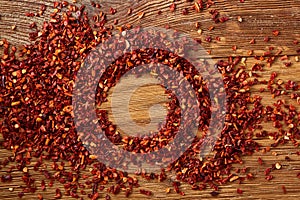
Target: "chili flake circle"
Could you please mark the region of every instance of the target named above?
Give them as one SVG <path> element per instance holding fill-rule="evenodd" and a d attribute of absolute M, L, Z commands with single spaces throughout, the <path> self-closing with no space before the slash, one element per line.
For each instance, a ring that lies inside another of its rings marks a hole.
<path fill-rule="evenodd" d="M 205 50 L 195 41 L 184 34 L 175 31 L 158 28 L 149 28 L 145 29 L 137 28 L 129 31 L 124 31 L 120 34 L 116 34 L 112 37 L 105 41 L 89 54 L 77 74 L 77 79 L 74 86 L 72 103 L 74 110 L 74 116 L 76 128 L 79 136 L 86 148 L 103 163 L 110 167 L 130 172 L 134 172 L 137 167 L 145 169 L 148 172 L 153 172 L 165 167 L 177 160 L 192 144 L 195 139 L 201 117 L 201 113 L 196 93 L 201 93 L 200 88 L 197 92 L 183 75 L 171 70 L 167 71 L 170 76 L 178 78 L 168 80 L 170 84 L 179 80 L 183 80 L 173 92 L 176 94 L 181 110 L 181 119 L 177 134 L 168 144 L 156 151 L 147 152 L 146 154 L 130 152 L 118 147 L 111 142 L 98 124 L 98 118 L 95 111 L 95 92 L 99 84 L 99 80 L 110 66 L 119 58 L 129 53 L 140 50 L 154 49 L 153 58 L 159 50 L 167 55 L 174 54 L 183 58 L 196 68 L 207 85 L 210 98 L 210 109 L 211 113 L 209 126 L 204 137 L 199 140 L 197 144 L 200 157 L 206 154 L 212 149 L 214 144 L 222 130 L 225 118 L 224 118 L 226 106 L 226 96 L 222 78 L 212 62 L 207 55 Z M 189 98 L 189 107 L 185 102 L 187 94 L 195 98 Z M 129 63 L 124 63 L 125 67 Z M 136 63 L 141 65 L 146 63 Z"/>

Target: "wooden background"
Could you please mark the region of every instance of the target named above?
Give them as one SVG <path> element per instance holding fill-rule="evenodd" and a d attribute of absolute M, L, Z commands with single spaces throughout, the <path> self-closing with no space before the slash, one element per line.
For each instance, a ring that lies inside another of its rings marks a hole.
<path fill-rule="evenodd" d="M 169 10 L 170 0 L 122 0 L 114 1 L 99 1 L 103 7 L 100 9 L 108 13 L 111 6 L 119 10 L 114 16 L 108 15 L 109 19 L 119 18 L 120 24 L 140 25 L 144 27 L 155 26 L 163 27 L 168 24 L 172 28 L 188 33 L 194 38 L 203 39 L 209 35 L 213 38 L 220 36 L 222 41 L 209 43 L 203 42 L 203 47 L 212 51 L 212 57 L 215 61 L 233 55 L 241 55 L 247 58 L 247 67 L 251 67 L 256 61 L 253 57 L 246 55 L 249 49 L 255 50 L 254 54 L 260 55 L 271 46 L 282 49 L 293 63 L 292 67 L 286 68 L 282 61 L 278 61 L 269 69 L 262 74 L 267 79 L 272 71 L 277 71 L 281 80 L 289 80 L 298 81 L 300 73 L 300 63 L 295 63 L 296 49 L 300 47 L 293 44 L 293 40 L 300 39 L 300 1 L 283 0 L 245 0 L 244 4 L 237 0 L 216 0 L 216 5 L 212 7 L 218 9 L 222 15 L 230 17 L 230 21 L 223 24 L 215 24 L 210 17 L 207 10 L 199 13 L 192 11 L 186 17 L 180 13 L 183 7 L 191 7 L 191 3 L 183 1 L 178 1 L 176 11 L 172 13 Z M 273 148 L 270 153 L 256 153 L 252 156 L 244 158 L 244 166 L 249 166 L 256 176 L 254 180 L 245 182 L 240 185 L 236 183 L 220 186 L 221 192 L 217 197 L 221 199 L 278 199 L 282 198 L 299 199 L 300 193 L 300 180 L 296 176 L 300 171 L 300 158 L 294 153 L 298 150 L 289 145 Z M 52 4 L 52 0 L 41 1 L 25 0 L 12 1 L 8 0 L 0 0 L 0 39 L 5 38 L 13 44 L 17 46 L 30 43 L 27 35 L 30 31 L 28 27 L 30 20 L 34 20 L 40 25 L 46 19 L 42 18 L 28 19 L 23 13 L 30 11 L 36 12 L 39 8 L 41 3 L 45 3 L 50 8 Z M 169 194 L 165 194 L 165 189 L 171 186 L 170 180 L 162 183 L 141 181 L 143 188 L 151 190 L 155 193 L 150 199 L 216 199 L 209 194 L 212 190 L 198 191 L 189 190 L 189 185 L 183 184 L 180 188 L 186 192 L 186 196 L 180 196 L 173 191 Z M 6 184 L 0 183 L 0 199 L 17 199 L 17 193 L 22 190 L 18 187 L 21 183 L 21 172 L 13 172 L 14 181 Z M 63 187 L 57 183 L 53 188 L 49 188 L 43 193 L 40 189 L 34 194 L 27 195 L 22 199 L 36 199 L 38 193 L 44 194 L 44 199 L 53 199 L 56 187 Z M 265 181 L 264 176 L 264 170 L 277 162 L 281 163 L 283 168 L 271 173 L 276 177 L 271 181 Z M 138 122 L 141 116 L 148 116 L 147 111 L 142 109 L 133 115 Z M 144 195 L 139 194 L 138 188 L 130 197 L 130 199 L 146 199 Z M 265 105 L 274 103 L 277 99 L 272 99 L 270 95 L 265 95 L 263 101 Z M 132 105 L 138 108 L 142 105 L 142 99 L 135 97 Z M 195 27 L 195 22 L 200 22 L 203 33 L 200 37 Z M 0 149 L 1 159 L 7 157 L 12 152 Z M 268 140 L 259 140 L 260 145 L 267 146 L 272 143 Z M 263 166 L 258 166 L 257 157 L 261 157 L 265 161 Z M 277 38 L 271 34 L 276 28 L 281 32 Z M 36 174 L 36 184 L 40 185 L 42 175 Z M 133 15 L 125 17 L 128 8 L 133 8 Z M 125 199 L 123 194 L 112 196 L 112 199 Z M 267 44 L 263 40 L 265 36 L 271 36 L 271 41 Z M 272 124 L 264 124 L 265 130 L 272 130 Z M 140 12 L 145 12 L 145 17 L 141 19 L 136 15 Z M 245 192 L 240 196 L 236 192 L 237 187 Z M 208 31 L 208 26 L 215 25 L 214 31 Z M 282 185 L 286 186 L 287 194 L 283 194 Z M 250 39 L 256 39 L 256 44 L 249 44 Z M 237 45 L 237 52 L 232 51 L 232 45 Z M 77 1 L 90 6 L 89 1 Z M 158 10 L 164 11 L 161 16 L 157 17 Z M 5 173 L 6 167 L 0 171 L 0 176 Z M 237 21 L 238 16 L 242 17 L 243 23 Z M 253 94 L 257 92 L 259 88 L 252 88 Z M 141 89 L 139 95 L 143 96 L 143 92 L 148 92 Z M 153 95 L 162 94 L 158 89 Z M 293 160 L 285 161 L 287 155 Z M 14 188 L 14 192 L 10 192 L 7 188 Z M 10 28 L 16 24 L 16 31 Z M 47 8 L 46 17 L 51 10 Z M 105 194 L 101 193 L 102 200 Z M 277 156 L 271 153 L 277 152 Z"/>

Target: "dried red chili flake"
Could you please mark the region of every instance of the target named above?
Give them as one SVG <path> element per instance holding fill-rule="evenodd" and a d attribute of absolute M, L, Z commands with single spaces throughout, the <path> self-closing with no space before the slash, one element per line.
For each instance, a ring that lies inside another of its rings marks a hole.
<path fill-rule="evenodd" d="M 239 187 L 237 190 L 238 195 L 239 194 L 243 194 L 243 189 L 242 191 Z"/>
<path fill-rule="evenodd" d="M 39 200 L 43 200 L 43 196 L 40 194 L 37 195 L 37 196 Z"/>
<path fill-rule="evenodd" d="M 62 196 L 62 194 L 59 188 L 57 188 L 55 192 L 55 194 L 54 198 L 56 199 L 60 199 Z"/>
<path fill-rule="evenodd" d="M 116 18 L 114 21 L 114 25 L 117 25 L 119 22 Z"/>
<path fill-rule="evenodd" d="M 235 44 L 233 47 L 232 45 L 232 50 L 235 51 L 237 50 L 237 46 Z"/>
<path fill-rule="evenodd" d="M 117 10 L 111 7 L 110 10 L 110 12 L 113 16 L 117 11 Z"/>
<path fill-rule="evenodd" d="M 215 4 L 213 0 L 207 0 L 206 4 L 206 8 L 210 8 L 211 6 Z"/>
<path fill-rule="evenodd" d="M 205 41 L 210 43 L 212 40 L 211 36 L 209 36 L 205 38 Z"/>
<path fill-rule="evenodd" d="M 43 11 L 43 13 L 46 9 L 47 8 L 45 4 L 42 4 L 40 7 L 40 11 Z"/>
<path fill-rule="evenodd" d="M 281 61 L 286 60 L 289 58 L 287 57 L 289 56 L 285 55 L 281 57 L 280 58 Z"/>
<path fill-rule="evenodd" d="M 188 15 L 189 13 L 188 9 L 187 8 L 183 8 L 182 11 L 183 16 L 184 15 Z"/>
<path fill-rule="evenodd" d="M 146 195 L 147 196 L 151 196 L 152 194 L 152 192 L 148 190 L 140 189 L 140 193 Z"/>
<path fill-rule="evenodd" d="M 211 191 L 213 192 L 210 192 L 211 196 L 215 197 L 219 195 L 219 192 L 215 191 Z"/>
<path fill-rule="evenodd" d="M 29 12 L 24 14 L 28 17 L 34 17 L 36 15 L 33 13 Z"/>
<path fill-rule="evenodd" d="M 208 12 L 212 15 L 212 19 L 216 22 L 218 21 L 219 11 L 215 9 L 211 10 Z"/>
<path fill-rule="evenodd" d="M 271 56 L 273 54 L 269 51 L 264 52 L 264 55 L 262 56 Z"/>
<path fill-rule="evenodd" d="M 44 180 L 42 180 L 41 183 L 41 189 L 43 192 L 46 188 L 46 185 Z"/>
<path fill-rule="evenodd" d="M 204 6 L 204 4 L 202 0 L 198 0 L 194 3 L 194 7 L 193 8 L 197 11 L 195 12 L 199 12 L 203 10 Z"/>
<path fill-rule="evenodd" d="M 36 28 L 37 26 L 35 22 L 34 22 L 30 24 L 29 27 L 29 28 L 33 29 L 31 28 Z"/>
<path fill-rule="evenodd" d="M 262 161 L 261 157 L 258 158 L 258 163 L 261 165 L 263 165 L 263 159 Z"/>
<path fill-rule="evenodd" d="M 269 42 L 270 41 L 270 37 L 268 36 L 267 35 L 264 39 L 265 42 Z"/>
<path fill-rule="evenodd" d="M 289 67 L 293 64 L 290 62 L 286 62 L 283 64 L 287 67 Z"/>
<path fill-rule="evenodd" d="M 271 175 L 269 175 L 264 178 L 269 181 L 273 179 L 274 177 Z"/>
<path fill-rule="evenodd" d="M 97 200 L 99 197 L 100 196 L 98 192 L 97 192 L 94 194 L 93 195 L 91 199 L 93 200 Z"/>
<path fill-rule="evenodd" d="M 63 6 L 61 7 L 66 7 L 70 4 L 66 1 L 62 1 L 61 5 Z"/>
<path fill-rule="evenodd" d="M 278 36 L 279 35 L 279 31 L 277 30 L 273 30 L 272 32 L 274 36 Z"/>
<path fill-rule="evenodd" d="M 170 6 L 170 11 L 173 12 L 174 12 L 176 8 L 176 4 L 174 3 L 173 2 Z"/>
<path fill-rule="evenodd" d="M 181 193 L 180 189 L 179 188 L 180 184 L 181 186 L 180 182 L 173 182 L 174 191 L 179 194 Z"/>
<path fill-rule="evenodd" d="M 250 56 L 251 55 L 253 55 L 253 50 L 249 50 L 247 54 Z"/>
<path fill-rule="evenodd" d="M 90 2 L 92 7 L 96 7 L 96 3 L 93 1 Z"/>
<path fill-rule="evenodd" d="M 22 198 L 24 196 L 24 192 L 19 192 L 18 195 L 19 198 Z"/>
<path fill-rule="evenodd" d="M 221 23 L 223 23 L 229 20 L 229 17 L 221 16 L 223 17 L 220 17 L 218 21 Z"/>
<path fill-rule="evenodd" d="M 280 187 L 282 188 L 284 194 L 288 193 L 287 192 L 286 187 L 284 186 Z"/>
<path fill-rule="evenodd" d="M 291 161 L 291 158 L 289 156 L 285 156 L 285 160 L 287 161 Z"/>
<path fill-rule="evenodd" d="M 12 176 L 9 174 L 5 175 L 2 175 L 1 178 L 1 182 L 8 182 L 12 181 Z"/>
<path fill-rule="evenodd" d="M 299 41 L 297 39 L 293 41 L 293 44 L 297 45 L 298 43 L 299 45 Z"/>
<path fill-rule="evenodd" d="M 214 30 L 215 27 L 213 26 L 211 26 L 207 29 L 210 31 Z"/>

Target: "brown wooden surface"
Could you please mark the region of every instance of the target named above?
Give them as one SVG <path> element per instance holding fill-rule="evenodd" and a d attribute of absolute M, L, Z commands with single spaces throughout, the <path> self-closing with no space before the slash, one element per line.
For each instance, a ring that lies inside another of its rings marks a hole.
<path fill-rule="evenodd" d="M 212 56 L 216 61 L 221 58 L 225 58 L 231 55 L 240 55 L 247 56 L 248 50 L 253 49 L 258 56 L 270 46 L 283 49 L 294 64 L 290 68 L 286 68 L 281 61 L 277 61 L 271 69 L 267 69 L 263 74 L 266 79 L 270 77 L 270 71 L 278 71 L 280 79 L 299 81 L 300 69 L 300 63 L 295 63 L 296 49 L 300 47 L 292 44 L 294 39 L 300 40 L 300 0 L 291 1 L 271 0 L 248 0 L 244 3 L 239 3 L 239 0 L 216 0 L 215 8 L 219 10 L 221 14 L 229 17 L 230 21 L 223 24 L 216 24 L 213 31 L 207 31 L 209 26 L 214 25 L 207 10 L 200 13 L 191 12 L 186 16 L 181 15 L 181 9 L 187 6 L 191 7 L 191 3 L 183 1 L 178 2 L 177 10 L 172 14 L 169 10 L 170 0 L 152 0 L 110 1 L 100 1 L 103 10 L 107 12 L 111 6 L 117 9 L 118 13 L 113 16 L 109 15 L 109 19 L 120 18 L 120 24 L 127 24 L 140 25 L 144 27 L 155 26 L 163 27 L 168 24 L 171 28 L 186 32 L 195 38 L 204 38 L 209 35 L 213 37 L 218 36 L 222 37 L 222 42 L 203 43 L 203 47 L 212 51 Z M 273 148 L 270 153 L 256 153 L 252 156 L 244 158 L 244 165 L 251 167 L 251 171 L 256 175 L 256 179 L 239 185 L 235 183 L 221 186 L 221 193 L 217 198 L 224 199 L 278 199 L 282 198 L 299 199 L 300 193 L 299 179 L 295 176 L 300 172 L 300 158 L 294 153 L 298 150 L 289 145 Z M 0 0 L 0 39 L 5 38 L 16 46 L 30 43 L 28 36 L 29 30 L 28 25 L 31 20 L 37 21 L 39 25 L 43 22 L 44 18 L 38 18 L 28 19 L 23 13 L 30 11 L 37 11 L 43 1 L 21 0 L 16 1 Z M 155 199 L 215 199 L 208 193 L 212 190 L 200 191 L 191 191 L 188 185 L 183 184 L 182 188 L 187 194 L 182 197 L 174 193 L 166 194 L 164 189 L 172 187 L 169 180 L 162 183 L 141 181 L 144 188 L 151 190 L 156 193 L 150 198 Z M 0 199 L 16 199 L 20 184 L 22 184 L 20 172 L 14 172 L 14 182 L 6 184 L 0 183 Z M 284 167 L 272 173 L 276 178 L 271 181 L 265 181 L 264 176 L 264 169 L 279 161 Z M 36 194 L 26 195 L 23 199 L 36 199 L 37 193 L 42 193 L 45 199 L 52 199 L 56 187 L 62 187 L 61 183 L 52 188 L 48 188 L 45 192 L 38 190 Z M 202 37 L 198 35 L 194 25 L 196 21 L 200 22 L 203 32 Z M 264 105 L 271 104 L 276 101 L 269 96 L 264 96 Z M 141 103 L 141 99 L 135 97 L 132 110 L 137 109 Z M 146 110 L 137 112 L 133 115 L 138 121 L 140 116 L 147 116 Z M 130 198 L 135 199 L 146 199 L 136 190 Z M 0 149 L 1 159 L 7 157 L 12 152 Z M 49 6 L 45 16 L 50 12 L 53 0 L 48 0 L 43 2 Z M 251 55 L 247 60 L 247 68 L 256 62 Z M 257 159 L 260 155 L 266 163 L 262 166 L 257 165 Z M 133 8 L 133 14 L 129 17 L 125 17 L 128 7 Z M 277 38 L 271 34 L 276 28 L 281 32 Z M 270 140 L 260 140 L 259 143 L 265 146 L 270 144 Z M 244 194 L 239 196 L 236 192 L 237 187 L 244 190 Z M 272 40 L 268 43 L 263 42 L 264 36 L 270 36 Z M 136 15 L 140 12 L 145 12 L 145 17 L 141 19 Z M 38 173 L 35 177 L 38 185 L 42 178 Z M 272 124 L 264 124 L 265 129 L 272 130 Z M 252 45 L 248 43 L 254 37 L 258 43 Z M 281 187 L 284 184 L 288 194 L 283 194 Z M 233 45 L 237 45 L 238 49 L 235 53 L 231 50 Z M 237 22 L 237 16 L 243 17 L 243 23 Z M 292 161 L 285 161 L 284 156 L 291 156 Z M 124 195 L 113 196 L 113 199 L 122 199 Z M 164 13 L 158 18 L 157 13 L 160 9 Z M 89 5 L 89 1 L 77 1 Z M 6 169 L 1 169 L 0 175 L 4 174 Z M 274 156 L 271 152 L 277 152 L 279 156 Z M 16 31 L 10 28 L 16 24 Z M 10 186 L 14 188 L 14 192 L 9 191 Z M 260 88 L 254 88 L 254 93 Z M 143 89 L 140 93 L 142 97 Z M 104 199 L 103 194 L 100 198 Z M 92 12 L 94 10 L 88 7 Z"/>

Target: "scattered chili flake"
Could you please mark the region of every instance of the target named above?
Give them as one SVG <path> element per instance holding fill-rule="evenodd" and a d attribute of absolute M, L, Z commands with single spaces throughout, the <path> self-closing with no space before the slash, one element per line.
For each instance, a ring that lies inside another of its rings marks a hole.
<path fill-rule="evenodd" d="M 285 156 L 285 160 L 287 161 L 291 161 L 291 158 L 289 156 Z"/>
<path fill-rule="evenodd" d="M 259 157 L 258 160 L 259 165 L 263 165 L 263 161 L 261 157 Z"/>
<path fill-rule="evenodd" d="M 173 2 L 170 6 L 170 11 L 173 12 L 174 12 L 176 8 L 176 4 L 174 3 Z"/>
<path fill-rule="evenodd" d="M 28 17 L 34 17 L 36 15 L 33 13 L 28 12 L 24 14 Z"/>
<path fill-rule="evenodd" d="M 238 194 L 243 194 L 243 190 L 242 190 L 238 188 L 237 191 Z"/>
<path fill-rule="evenodd" d="M 113 16 L 117 11 L 117 10 L 111 7 L 110 10 L 110 12 Z"/>
<path fill-rule="evenodd" d="M 214 30 L 215 27 L 213 26 L 211 26 L 207 29 L 210 31 Z"/>
<path fill-rule="evenodd" d="M 189 12 L 187 8 L 183 8 L 182 13 L 184 15 L 188 15 L 189 13 Z"/>
<path fill-rule="evenodd" d="M 282 186 L 283 193 L 286 194 L 287 192 L 286 187 L 284 186 Z"/>
<path fill-rule="evenodd" d="M 200 12 L 204 7 L 203 5 L 203 1 L 202 0 L 198 0 L 194 3 L 194 7 L 196 11 L 196 12 Z"/>
<path fill-rule="evenodd" d="M 265 42 L 269 42 L 270 41 L 270 37 L 268 36 L 267 35 L 264 39 Z"/>
<path fill-rule="evenodd" d="M 8 182 L 12 181 L 12 176 L 9 174 L 5 175 L 2 175 L 1 178 L 1 182 Z"/>
<path fill-rule="evenodd" d="M 248 43 L 252 44 L 255 44 L 255 39 L 253 39 Z"/>
<path fill-rule="evenodd" d="M 235 51 L 237 50 L 237 46 L 235 44 L 233 47 L 232 45 L 232 50 Z"/>
<path fill-rule="evenodd" d="M 283 64 L 287 67 L 289 67 L 293 64 L 290 62 L 286 62 Z"/>
<path fill-rule="evenodd" d="M 298 40 L 294 40 L 293 43 L 294 44 L 296 45 L 300 43 L 299 42 Z"/>
<path fill-rule="evenodd" d="M 215 191 L 213 191 L 209 194 L 211 194 L 211 196 L 215 197 L 219 195 L 219 192 Z"/>
<path fill-rule="evenodd" d="M 211 36 L 209 36 L 205 38 L 205 41 L 209 42 L 213 41 L 212 40 Z"/>
<path fill-rule="evenodd" d="M 273 179 L 274 177 L 271 175 L 269 175 L 264 178 L 269 181 Z"/>
<path fill-rule="evenodd" d="M 216 5 L 215 4 L 213 0 L 207 0 L 206 4 L 206 8 L 210 8 L 212 5 Z"/>
<path fill-rule="evenodd" d="M 277 30 L 273 30 L 272 32 L 274 36 L 278 36 L 279 35 L 279 31 Z"/>
<path fill-rule="evenodd" d="M 140 188 L 140 193 L 146 195 L 147 196 L 151 196 L 152 194 L 152 192 L 147 190 L 141 189 Z"/>
<path fill-rule="evenodd" d="M 40 194 L 37 195 L 37 196 L 39 200 L 43 200 L 43 196 Z"/>

